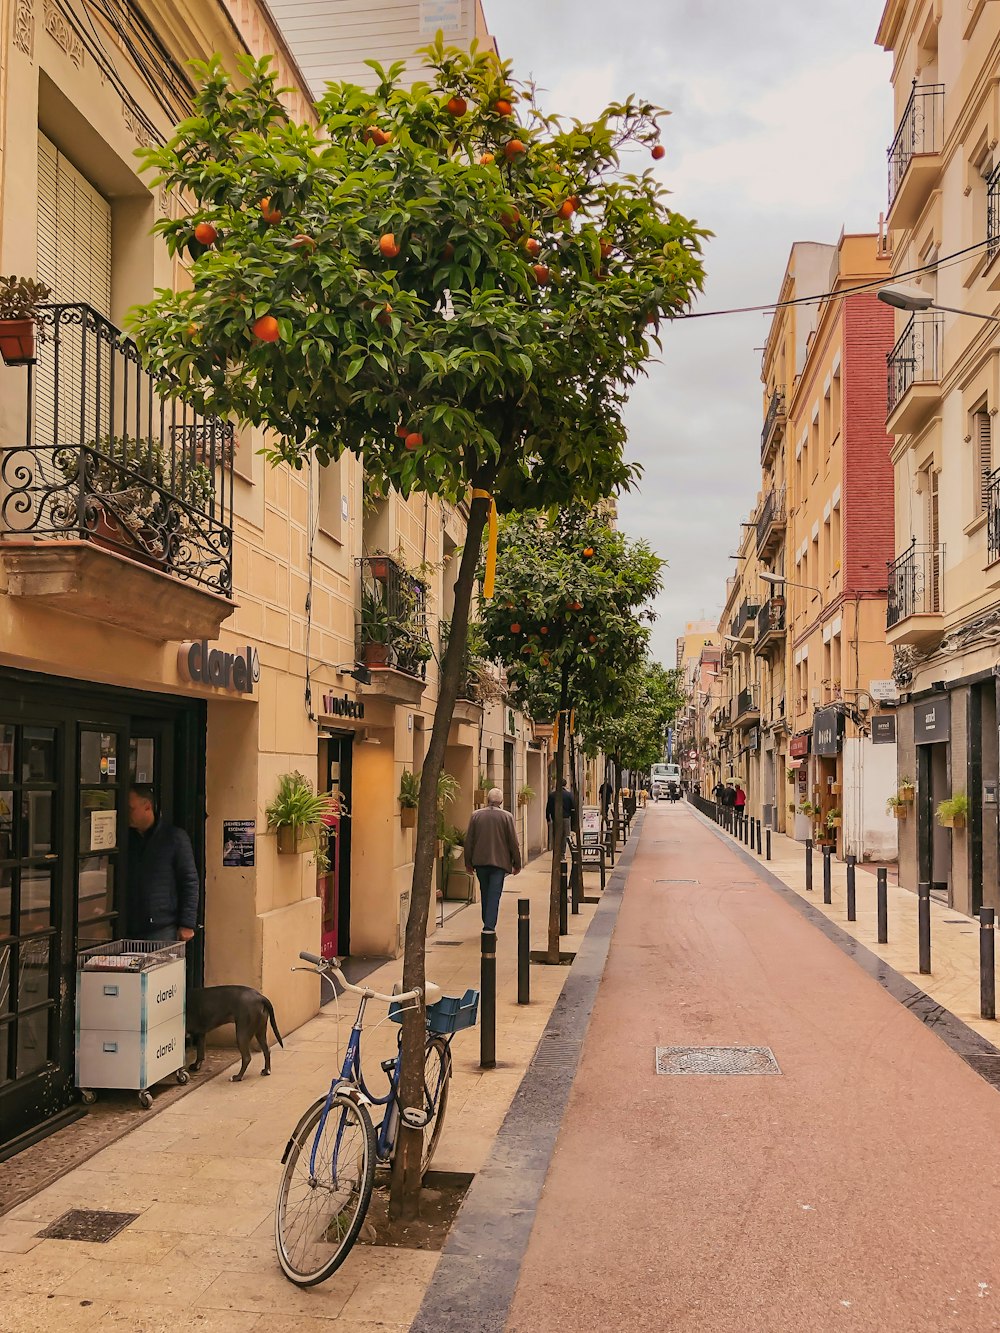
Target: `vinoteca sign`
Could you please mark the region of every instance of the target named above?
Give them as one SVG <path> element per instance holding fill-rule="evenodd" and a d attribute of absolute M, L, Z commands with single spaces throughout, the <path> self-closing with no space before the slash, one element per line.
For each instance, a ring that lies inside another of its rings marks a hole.
<path fill-rule="evenodd" d="M 197 683 L 241 694 L 251 694 L 260 677 L 260 662 L 257 650 L 249 644 L 241 653 L 231 653 L 212 646 L 208 640 L 181 643 L 178 653 L 178 669 L 182 678 L 192 683 Z"/>
<path fill-rule="evenodd" d="M 365 715 L 364 703 L 359 700 L 352 699 L 345 694 L 339 697 L 327 693 L 323 698 L 324 714 L 328 716 L 335 716 L 363 720 Z"/>

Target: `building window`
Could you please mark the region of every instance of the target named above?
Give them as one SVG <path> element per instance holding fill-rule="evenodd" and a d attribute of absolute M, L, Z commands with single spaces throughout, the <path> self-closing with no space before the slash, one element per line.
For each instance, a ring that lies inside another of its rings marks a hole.
<path fill-rule="evenodd" d="M 985 402 L 972 414 L 973 484 L 974 514 L 977 516 L 986 512 L 989 504 L 990 476 L 992 472 L 992 417 Z"/>
<path fill-rule="evenodd" d="M 343 518 L 342 457 L 318 469 L 319 481 L 318 512 L 317 517 L 320 530 L 340 543 L 343 539 Z"/>
<path fill-rule="evenodd" d="M 1000 165 L 997 165 L 987 179 L 987 223 L 986 232 L 988 261 L 992 260 L 1000 249 Z"/>

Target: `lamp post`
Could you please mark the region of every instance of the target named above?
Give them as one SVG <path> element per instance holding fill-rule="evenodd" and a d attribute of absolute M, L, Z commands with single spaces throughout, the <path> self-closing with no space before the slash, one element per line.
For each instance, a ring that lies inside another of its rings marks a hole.
<path fill-rule="evenodd" d="M 899 285 L 882 287 L 877 293 L 877 299 L 890 306 L 911 313 L 919 313 L 929 310 L 933 310 L 962 315 L 967 315 L 990 322 L 1000 323 L 1000 316 L 940 305 L 927 293 L 918 289 Z"/>

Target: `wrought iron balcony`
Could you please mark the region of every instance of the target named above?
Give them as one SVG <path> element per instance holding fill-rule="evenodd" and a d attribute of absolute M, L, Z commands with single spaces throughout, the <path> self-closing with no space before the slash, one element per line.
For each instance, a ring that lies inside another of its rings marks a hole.
<path fill-rule="evenodd" d="M 944 546 L 919 545 L 914 541 L 907 550 L 888 565 L 887 620 L 887 631 L 891 631 L 912 618 L 918 621 L 908 634 L 894 634 L 891 643 L 911 642 L 915 644 L 936 634 L 943 619 L 942 583 L 944 560 Z"/>
<path fill-rule="evenodd" d="M 783 435 L 786 419 L 785 395 L 783 389 L 775 389 L 769 402 L 761 437 L 761 462 L 766 466 L 772 455 L 773 449 L 780 441 Z"/>
<path fill-rule="evenodd" d="M 760 608 L 758 603 L 745 600 L 731 623 L 731 635 L 734 638 L 748 641 L 753 638 L 749 631 L 753 630 L 758 612 Z"/>
<path fill-rule="evenodd" d="M 433 654 L 426 627 L 426 588 L 423 582 L 408 572 L 389 555 L 374 555 L 356 560 L 361 574 L 361 599 L 358 623 L 358 658 L 373 671 L 395 670 L 423 682 L 426 676 L 426 663 Z"/>
<path fill-rule="evenodd" d="M 919 85 L 914 81 L 913 88 L 892 143 L 887 151 L 888 165 L 888 207 L 897 210 L 891 224 L 909 226 L 914 222 L 930 188 L 930 175 L 939 168 L 934 159 L 942 152 L 944 140 L 944 84 Z M 930 159 L 927 179 L 914 180 L 913 198 L 906 197 L 910 167 L 921 158 Z M 901 204 L 905 211 L 905 217 L 899 217 Z"/>
<path fill-rule="evenodd" d="M 0 553 L 15 576 L 14 594 L 37 596 L 40 584 L 30 571 L 46 561 L 48 587 L 55 589 L 54 572 L 61 571 L 64 582 L 72 565 L 85 596 L 68 608 L 85 615 L 87 590 L 95 591 L 95 553 L 105 551 L 172 578 L 180 601 L 166 611 L 165 638 L 197 632 L 214 634 L 232 608 L 233 428 L 221 420 L 201 417 L 184 403 L 162 397 L 133 340 L 87 304 L 49 305 L 40 308 L 37 364 L 28 368 L 24 444 L 0 443 Z M 147 632 L 141 607 L 110 606 L 103 618 Z M 227 601 L 214 607 L 177 591 L 178 585 Z M 116 563 L 114 569 L 130 586 L 141 587 L 136 574 Z M 158 616 L 166 604 L 145 579 L 148 596 L 158 603 Z"/>
<path fill-rule="evenodd" d="M 929 403 L 936 399 L 943 366 L 944 316 L 939 313 L 920 313 L 912 317 L 892 350 L 887 356 L 887 413 L 893 428 L 901 433 L 907 433 L 919 423 Z M 909 405 L 903 402 L 912 390 L 913 398 Z"/>
<path fill-rule="evenodd" d="M 1000 467 L 989 476 L 987 500 L 988 530 L 988 563 L 1000 561 Z"/>
<path fill-rule="evenodd" d="M 786 627 L 785 615 L 786 611 L 784 598 L 772 598 L 762 606 L 757 616 L 755 650 L 758 655 L 768 655 L 772 649 L 783 641 Z"/>
<path fill-rule="evenodd" d="M 786 519 L 785 500 L 785 487 L 773 489 L 766 495 L 757 519 L 756 532 L 758 557 L 768 558 L 780 544 L 781 538 L 785 530 Z"/>
<path fill-rule="evenodd" d="M 755 701 L 753 691 L 748 688 L 741 691 L 733 703 L 733 725 L 738 728 L 743 728 L 756 724 L 760 718 L 759 708 Z"/>

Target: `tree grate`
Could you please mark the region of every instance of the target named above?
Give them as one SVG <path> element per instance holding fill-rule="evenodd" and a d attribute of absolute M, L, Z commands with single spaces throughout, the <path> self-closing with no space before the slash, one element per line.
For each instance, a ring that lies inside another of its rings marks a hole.
<path fill-rule="evenodd" d="M 778 1074 L 782 1073 L 770 1048 L 761 1046 L 709 1046 L 703 1047 L 681 1046 L 656 1047 L 655 1071 L 658 1075 L 679 1074 L 712 1074 L 719 1075 Z"/>
<path fill-rule="evenodd" d="M 40 1238 L 82 1241 L 97 1243 L 107 1243 L 138 1218 L 141 1214 L 129 1212 L 119 1212 L 104 1210 L 76 1209 L 68 1211 L 52 1222 L 42 1231 L 36 1234 Z"/>

